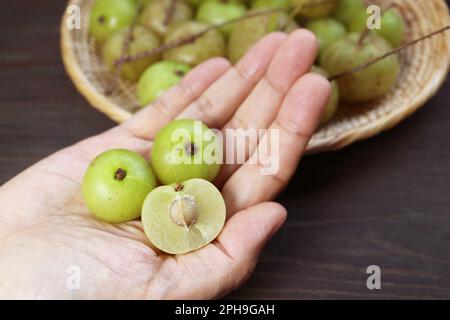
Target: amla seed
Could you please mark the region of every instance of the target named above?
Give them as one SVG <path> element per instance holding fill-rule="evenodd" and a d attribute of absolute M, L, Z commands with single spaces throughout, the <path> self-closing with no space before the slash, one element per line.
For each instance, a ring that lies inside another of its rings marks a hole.
<path fill-rule="evenodd" d="M 195 199 L 192 197 L 186 195 L 179 198 L 175 199 L 172 203 L 169 208 L 169 215 L 172 221 L 176 224 L 183 227 L 188 228 L 194 224 L 195 224 L 199 217 L 197 205 Z"/>

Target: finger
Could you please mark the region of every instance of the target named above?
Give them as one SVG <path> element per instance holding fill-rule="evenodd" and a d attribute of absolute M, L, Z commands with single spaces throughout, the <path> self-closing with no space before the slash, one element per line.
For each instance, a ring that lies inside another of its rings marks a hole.
<path fill-rule="evenodd" d="M 175 290 L 167 290 L 175 295 L 166 297 L 170 299 L 208 299 L 221 297 L 239 286 L 247 279 L 254 268 L 261 251 L 266 243 L 282 225 L 286 218 L 286 210 L 280 205 L 276 203 L 262 203 L 236 214 L 226 224 L 221 234 L 215 242 L 200 250 L 184 256 L 177 256 L 178 268 L 184 268 L 183 272 L 172 272 L 176 267 L 172 265 L 171 270 L 161 270 L 162 274 L 167 271 L 168 276 L 177 274 L 181 274 L 180 278 L 172 280 Z M 157 281 L 150 286 L 147 292 L 155 292 L 161 287 L 161 283 Z M 163 284 L 167 287 L 167 281 Z"/>
<path fill-rule="evenodd" d="M 225 126 L 224 129 L 263 129 L 268 127 L 272 123 L 278 112 L 285 95 L 297 79 L 308 72 L 316 57 L 318 50 L 318 45 L 314 34 L 305 29 L 299 29 L 290 34 L 287 39 L 283 42 L 277 51 L 266 73 L 254 89 Z M 220 174 L 217 180 L 218 185 L 222 185 L 240 166 L 238 163 L 231 165 L 223 166 Z M 255 143 L 247 147 L 237 144 L 236 148 L 243 147 L 246 158 L 256 149 L 257 144 Z"/>
<path fill-rule="evenodd" d="M 199 119 L 206 123 L 209 127 L 216 128 L 220 128 L 224 125 L 247 96 L 265 73 L 275 52 L 281 43 L 286 37 L 285 33 L 275 32 L 266 36 L 253 46 L 237 64 L 229 70 L 216 82 L 212 85 L 196 100 L 187 107 L 178 117 L 183 118 Z"/>
<path fill-rule="evenodd" d="M 134 136 L 130 131 L 126 130 L 121 126 L 117 126 L 100 134 L 87 138 L 64 150 L 68 150 L 73 155 L 78 154 L 88 162 L 92 161 L 97 156 L 105 151 L 112 149 L 127 149 L 132 150 L 142 155 L 143 157 L 148 158 L 152 143 L 151 141 Z"/>
<path fill-rule="evenodd" d="M 124 128 L 140 138 L 149 140 L 153 138 L 157 131 L 176 117 L 187 106 L 201 95 L 204 91 L 230 68 L 230 64 L 225 58 L 213 58 L 203 63 L 196 67 L 183 78 L 181 82 L 170 89 L 166 92 L 158 99 L 147 107 L 140 111 L 122 125 Z"/>
<path fill-rule="evenodd" d="M 331 95 L 331 87 L 329 81 L 317 74 L 307 74 L 300 78 L 290 90 L 284 101 L 277 117 L 259 143 L 257 148 L 246 163 L 238 170 L 231 177 L 226 183 L 222 191 L 227 204 L 227 211 L 236 212 L 260 202 L 272 199 L 284 188 L 295 171 L 304 150 L 310 138 L 314 132 L 320 120 L 321 115 Z"/>
<path fill-rule="evenodd" d="M 195 68 L 184 77 L 181 82 L 170 89 L 160 98 L 152 104 L 140 111 L 127 121 L 122 124 L 96 136 L 84 140 L 77 144 L 76 147 L 79 153 L 83 154 L 86 159 L 92 159 L 102 152 L 114 148 L 122 148 L 134 150 L 147 158 L 151 147 L 151 140 L 157 131 L 168 122 L 175 118 L 177 114 L 193 100 L 197 97 L 212 83 L 231 67 L 229 62 L 222 58 L 213 58 L 200 65 Z"/>

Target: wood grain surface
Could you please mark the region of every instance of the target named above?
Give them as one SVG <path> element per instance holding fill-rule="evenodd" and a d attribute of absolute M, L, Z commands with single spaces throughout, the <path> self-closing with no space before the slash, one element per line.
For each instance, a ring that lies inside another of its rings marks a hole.
<path fill-rule="evenodd" d="M 252 277 L 242 288 L 231 294 L 228 298 L 322 299 L 374 299 L 385 298 L 450 299 L 450 81 L 447 80 L 440 92 L 421 110 L 392 130 L 370 140 L 358 143 L 338 152 L 309 156 L 303 159 L 298 171 L 287 189 L 278 199 L 289 211 L 288 221 L 266 248 Z M 65 2 L 60 0 L 35 1 L 15 0 L 0 9 L 0 185 L 40 159 L 65 146 L 114 126 L 113 122 L 89 106 L 77 92 L 66 75 L 60 58 L 58 29 Z M 380 265 L 382 274 L 382 290 L 371 291 L 366 288 L 366 268 L 371 264 Z"/>

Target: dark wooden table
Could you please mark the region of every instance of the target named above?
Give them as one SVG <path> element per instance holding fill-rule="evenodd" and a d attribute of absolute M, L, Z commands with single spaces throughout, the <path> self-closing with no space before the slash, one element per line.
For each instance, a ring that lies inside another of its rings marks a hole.
<path fill-rule="evenodd" d="M 229 297 L 236 298 L 351 298 L 450 298 L 450 81 L 448 80 L 439 93 L 412 117 L 388 132 L 340 151 L 306 157 L 289 186 L 279 199 L 289 212 L 288 221 L 265 250 L 255 272 L 247 284 Z M 114 126 L 113 122 L 92 108 L 75 89 L 65 72 L 60 58 L 58 29 L 65 2 L 60 0 L 33 2 L 26 0 L 14 0 L 0 11 L 0 185 L 31 164 L 65 146 Z M 366 286 L 366 268 L 371 264 L 380 265 L 382 274 L 382 290 L 369 291 Z"/>

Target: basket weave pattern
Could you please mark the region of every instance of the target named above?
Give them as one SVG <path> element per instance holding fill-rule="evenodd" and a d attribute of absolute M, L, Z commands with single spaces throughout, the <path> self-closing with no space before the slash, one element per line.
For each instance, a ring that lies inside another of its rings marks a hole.
<path fill-rule="evenodd" d="M 400 52 L 401 70 L 397 83 L 389 93 L 381 98 L 362 105 L 347 105 L 341 103 L 337 114 L 330 123 L 320 129 L 312 138 L 308 146 L 309 153 L 340 149 L 356 141 L 370 137 L 394 126 L 415 111 L 434 95 L 445 79 L 450 63 L 450 32 L 446 32 L 408 48 Z M 68 5 L 78 5 L 81 9 L 81 30 L 69 30 L 66 26 L 67 12 L 64 16 L 61 25 L 61 45 L 63 60 L 67 71 L 76 87 L 91 105 L 119 123 L 129 118 L 138 108 L 138 102 L 136 98 L 136 85 L 132 85 L 120 79 L 114 91 L 108 95 L 104 94 L 111 88 L 113 76 L 101 62 L 98 46 L 88 37 L 88 23 L 90 9 L 95 0 L 70 0 Z M 414 39 L 450 24 L 450 18 L 448 8 L 444 0 L 396 0 L 407 24 L 406 42 Z M 387 0 L 374 1 L 382 6 L 386 4 Z"/>

